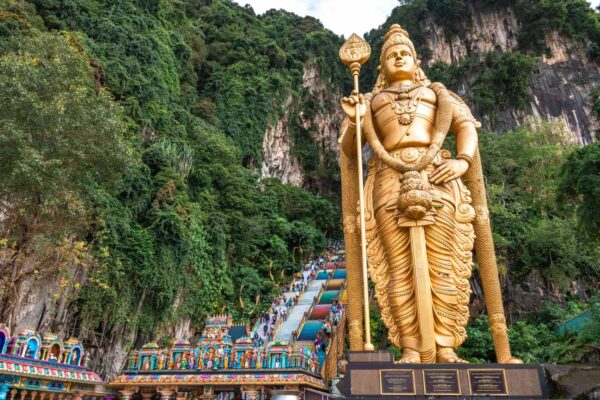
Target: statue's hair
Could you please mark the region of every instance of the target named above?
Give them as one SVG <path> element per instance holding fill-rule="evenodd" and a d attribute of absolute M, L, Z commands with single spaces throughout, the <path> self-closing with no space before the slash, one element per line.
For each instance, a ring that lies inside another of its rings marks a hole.
<path fill-rule="evenodd" d="M 383 70 L 383 65 L 385 62 L 385 54 L 392 46 L 399 45 L 405 45 L 409 47 L 413 57 L 418 67 L 415 76 L 415 83 L 428 86 L 430 83 L 420 65 L 420 61 L 418 58 L 416 50 L 413 43 L 409 38 L 409 33 L 397 24 L 393 24 L 384 37 L 384 43 L 382 46 L 380 58 L 380 65 L 378 68 L 379 74 L 375 85 L 372 92 L 377 93 L 387 86 L 387 84 Z"/>

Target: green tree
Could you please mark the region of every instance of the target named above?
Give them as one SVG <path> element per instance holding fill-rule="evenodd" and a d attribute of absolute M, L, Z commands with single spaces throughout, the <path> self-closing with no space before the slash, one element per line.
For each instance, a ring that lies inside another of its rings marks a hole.
<path fill-rule="evenodd" d="M 5 322 L 12 323 L 13 299 L 18 298 L 19 287 L 24 277 L 39 268 L 54 269 L 74 260 L 52 261 L 50 257 L 59 240 L 73 242 L 81 238 L 87 231 L 86 220 L 88 211 L 84 199 L 90 181 L 110 185 L 124 164 L 129 151 L 124 139 L 126 128 L 119 108 L 105 91 L 95 87 L 87 54 L 82 50 L 75 36 L 46 33 L 13 38 L 0 55 L 0 95 L 3 99 L 3 105 L 0 109 L 0 194 L 1 234 L 9 253 L 9 261 L 4 265 L 3 282 L 5 288 L 2 301 Z M 27 259 L 36 252 L 36 262 Z"/>
<path fill-rule="evenodd" d="M 571 154 L 569 156 L 561 171 L 560 193 L 560 199 L 566 208 L 575 208 L 579 217 L 579 221 L 581 225 L 592 237 L 599 238 L 600 226 L 600 143 L 597 142 L 578 149 Z"/>

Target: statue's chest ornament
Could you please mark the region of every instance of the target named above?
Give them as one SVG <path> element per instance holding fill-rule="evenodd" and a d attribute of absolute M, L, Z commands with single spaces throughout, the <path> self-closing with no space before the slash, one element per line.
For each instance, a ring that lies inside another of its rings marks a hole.
<path fill-rule="evenodd" d="M 423 94 L 423 88 L 418 86 L 414 86 L 406 89 L 395 90 L 389 89 L 383 91 L 392 109 L 397 116 L 398 123 L 405 126 L 409 125 L 413 122 Z M 414 91 L 412 95 L 409 92 Z"/>

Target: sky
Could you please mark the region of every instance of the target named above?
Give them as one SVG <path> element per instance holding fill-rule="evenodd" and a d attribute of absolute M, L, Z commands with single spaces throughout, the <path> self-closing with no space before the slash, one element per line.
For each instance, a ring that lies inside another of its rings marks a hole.
<path fill-rule="evenodd" d="M 378 27 L 383 24 L 393 8 L 398 5 L 399 0 L 279 0 L 233 0 L 241 5 L 250 4 L 258 15 L 270 9 L 283 9 L 302 16 L 310 15 L 320 20 L 325 27 L 340 35 L 348 37 L 354 32 L 362 36 L 370 30 Z M 600 4 L 600 0 L 591 0 L 592 6 L 596 8 Z"/>
<path fill-rule="evenodd" d="M 250 4 L 257 14 L 261 14 L 270 9 L 283 9 L 302 16 L 310 15 L 320 20 L 325 27 L 340 35 L 348 37 L 354 32 L 361 36 L 370 30 L 378 27 L 383 24 L 393 8 L 398 5 L 398 0 L 279 0 L 233 0 L 241 5 Z"/>

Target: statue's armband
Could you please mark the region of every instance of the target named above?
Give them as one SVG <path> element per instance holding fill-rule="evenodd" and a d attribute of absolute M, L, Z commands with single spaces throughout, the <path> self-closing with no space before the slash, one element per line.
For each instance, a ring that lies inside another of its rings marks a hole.
<path fill-rule="evenodd" d="M 456 94 L 454 92 L 448 91 L 451 95 L 452 99 L 453 110 L 453 114 L 451 126 L 451 131 L 455 133 L 459 132 L 467 126 L 471 124 L 476 128 L 482 127 L 481 126 L 480 122 L 475 119 L 466 103 Z"/>

